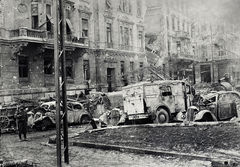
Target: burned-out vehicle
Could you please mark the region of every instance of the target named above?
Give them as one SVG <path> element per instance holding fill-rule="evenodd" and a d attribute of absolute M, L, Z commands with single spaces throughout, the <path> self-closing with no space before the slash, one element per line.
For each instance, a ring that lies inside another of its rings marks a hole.
<path fill-rule="evenodd" d="M 163 80 L 159 81 L 150 82 L 146 81 L 126 86 L 122 88 L 123 100 L 124 112 L 127 114 L 126 119 L 131 121 L 132 120 L 151 119 L 155 123 L 166 123 L 175 118 L 178 113 L 182 111 L 186 111 L 191 104 L 194 92 L 190 84 L 185 81 L 181 80 Z M 122 121 L 121 123 L 126 120 L 119 119 Z"/>
<path fill-rule="evenodd" d="M 210 93 L 207 95 L 202 97 L 202 101 L 199 105 L 199 110 L 200 110 L 196 115 L 194 120 L 197 121 L 217 121 L 215 120 L 222 121 L 229 120 L 234 117 L 238 117 L 238 112 L 240 112 L 240 95 L 238 92 L 234 91 L 220 91 L 218 92 L 214 92 Z"/>
<path fill-rule="evenodd" d="M 33 115 L 28 118 L 29 125 L 32 127 L 41 128 L 41 130 L 46 130 L 48 127 L 53 126 L 55 125 L 56 121 L 56 103 L 55 101 L 51 101 L 49 102 L 43 103 L 39 106 L 41 107 L 36 108 L 28 113 L 30 115 L 32 111 Z M 67 102 L 67 116 L 68 124 L 73 124 L 78 123 L 76 124 L 83 123 L 89 123 L 91 119 L 91 117 L 90 113 L 86 111 L 86 110 L 81 103 L 77 102 L 73 102 L 69 101 L 71 102 Z M 60 115 L 62 115 L 63 114 L 61 108 L 60 111 Z M 62 106 L 59 107 L 62 108 Z"/>
<path fill-rule="evenodd" d="M 238 92 L 234 91 L 219 91 L 217 92 L 212 92 L 200 97 L 198 103 L 195 107 L 191 107 L 188 111 L 183 113 L 179 113 L 178 117 L 183 119 L 181 120 L 184 120 L 188 118 L 189 115 L 191 118 L 187 120 L 192 121 L 202 122 L 211 121 L 226 121 L 238 116 L 240 112 L 240 95 Z"/>

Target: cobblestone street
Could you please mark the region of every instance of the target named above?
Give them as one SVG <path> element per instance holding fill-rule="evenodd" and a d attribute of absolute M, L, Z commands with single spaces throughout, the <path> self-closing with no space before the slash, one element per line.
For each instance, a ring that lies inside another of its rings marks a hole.
<path fill-rule="evenodd" d="M 69 165 L 63 163 L 63 166 L 80 167 L 110 167 L 114 166 L 123 167 L 152 167 L 156 166 L 161 167 L 206 167 L 211 166 L 211 162 L 205 161 L 200 161 L 194 160 L 190 161 L 176 158 L 168 157 L 164 157 L 148 155 L 144 155 L 131 153 L 124 153 L 116 151 L 109 151 L 97 149 L 79 147 L 75 146 L 69 146 Z M 55 131 L 47 131 L 45 132 L 32 132 L 28 134 L 29 141 L 23 142 L 19 142 L 18 139 L 17 134 L 2 134 L 1 139 L 1 148 L 0 159 L 3 159 L 5 161 L 16 161 L 25 159 L 37 165 L 37 167 L 52 167 L 56 166 L 56 146 L 47 144 L 49 137 L 55 133 Z M 69 128 L 69 137 L 75 132 L 80 131 L 87 128 L 81 126 L 78 128 Z"/>

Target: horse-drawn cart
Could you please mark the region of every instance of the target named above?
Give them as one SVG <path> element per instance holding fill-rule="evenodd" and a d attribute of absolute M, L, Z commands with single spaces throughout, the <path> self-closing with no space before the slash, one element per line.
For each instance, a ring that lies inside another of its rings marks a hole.
<path fill-rule="evenodd" d="M 0 128 L 2 129 L 11 130 L 15 130 L 16 128 L 16 123 L 14 115 L 17 109 L 17 105 L 11 105 L 7 106 L 1 106 L 0 109 Z"/>
<path fill-rule="evenodd" d="M 16 97 L 16 101 L 11 103 L 11 104 L 0 105 L 0 129 L 6 130 L 9 131 L 13 131 L 17 130 L 15 114 L 17 109 L 20 104 L 24 106 L 24 108 L 28 108 L 29 111 L 39 105 L 38 104 L 36 101 L 30 100 L 25 100 L 17 98 Z"/>

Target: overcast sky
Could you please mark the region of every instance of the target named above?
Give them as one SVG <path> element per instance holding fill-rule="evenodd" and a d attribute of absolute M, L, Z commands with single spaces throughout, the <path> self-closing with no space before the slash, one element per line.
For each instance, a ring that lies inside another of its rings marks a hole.
<path fill-rule="evenodd" d="M 215 20 L 215 21 L 220 19 L 221 20 L 229 21 L 238 24 L 240 16 L 240 0 L 189 0 L 190 4 L 189 8 L 191 16 L 192 14 L 195 18 L 194 14 L 195 15 L 199 18 Z"/>

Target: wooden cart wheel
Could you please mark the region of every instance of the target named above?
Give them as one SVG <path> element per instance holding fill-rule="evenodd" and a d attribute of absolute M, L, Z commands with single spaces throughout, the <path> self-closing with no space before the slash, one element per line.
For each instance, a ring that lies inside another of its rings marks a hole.
<path fill-rule="evenodd" d="M 9 118 L 6 116 L 0 116 L 0 126 L 3 130 L 3 128 L 7 128 L 9 126 L 10 122 Z"/>

